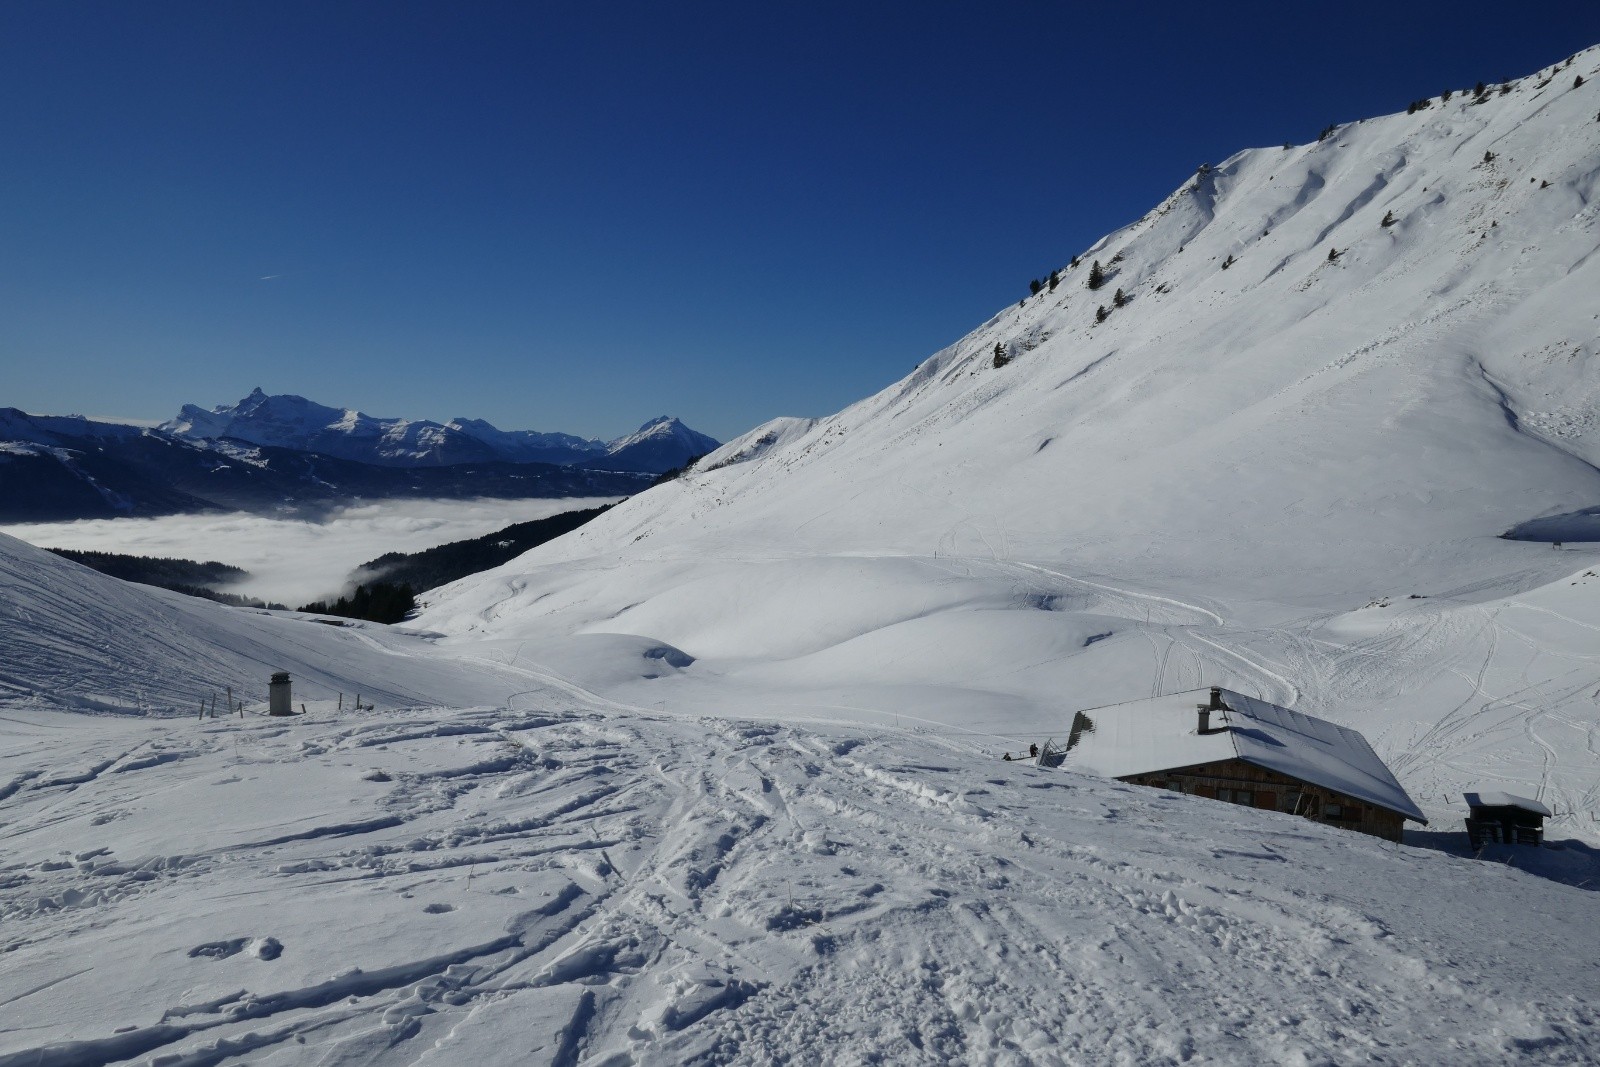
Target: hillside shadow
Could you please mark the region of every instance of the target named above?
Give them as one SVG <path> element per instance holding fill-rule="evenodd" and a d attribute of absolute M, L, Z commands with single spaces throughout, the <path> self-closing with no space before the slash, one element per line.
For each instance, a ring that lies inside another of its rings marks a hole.
<path fill-rule="evenodd" d="M 1600 850 L 1575 839 L 1548 840 L 1540 847 L 1488 843 L 1478 852 L 1471 848 L 1465 830 L 1455 831 L 1406 829 L 1403 842 L 1409 846 L 1429 849 L 1465 858 L 1503 864 L 1542 878 L 1589 891 L 1600 891 Z"/>
<path fill-rule="evenodd" d="M 1600 541 L 1600 505 L 1558 515 L 1531 519 L 1518 524 L 1500 536 L 1506 539 L 1513 540 L 1557 542 L 1589 542 Z"/>

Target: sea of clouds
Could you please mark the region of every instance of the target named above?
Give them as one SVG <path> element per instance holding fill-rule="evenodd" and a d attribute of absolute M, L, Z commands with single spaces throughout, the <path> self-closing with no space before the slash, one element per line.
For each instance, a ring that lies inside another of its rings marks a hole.
<path fill-rule="evenodd" d="M 272 518 L 242 513 L 92 520 L 0 526 L 1 531 L 38 546 L 221 562 L 244 568 L 251 576 L 226 590 L 294 607 L 339 593 L 353 568 L 389 551 L 413 552 L 454 541 L 481 536 L 511 524 L 614 502 L 615 498 L 509 499 L 380 501 L 339 510 L 321 522 Z"/>

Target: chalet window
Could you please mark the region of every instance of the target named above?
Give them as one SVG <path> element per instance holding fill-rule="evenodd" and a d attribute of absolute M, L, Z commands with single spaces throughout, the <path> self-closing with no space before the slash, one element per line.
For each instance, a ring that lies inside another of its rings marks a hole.
<path fill-rule="evenodd" d="M 1254 793 L 1249 790 L 1219 788 L 1216 795 L 1219 799 L 1246 806 L 1254 806 Z"/>

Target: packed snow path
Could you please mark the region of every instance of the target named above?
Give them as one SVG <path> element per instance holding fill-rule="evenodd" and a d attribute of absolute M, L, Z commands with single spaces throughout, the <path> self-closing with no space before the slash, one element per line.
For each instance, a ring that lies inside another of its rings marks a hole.
<path fill-rule="evenodd" d="M 604 713 L 551 697 L 549 711 L 390 712 L 193 723 L 24 712 L 6 723 L 0 861 L 0 1064 L 301 1064 L 948 1063 L 1410 1063 L 1594 1062 L 1600 1055 L 1600 929 L 1584 920 L 1596 897 L 1504 866 L 1393 845 L 1279 815 L 1002 762 L 931 734 Z"/>

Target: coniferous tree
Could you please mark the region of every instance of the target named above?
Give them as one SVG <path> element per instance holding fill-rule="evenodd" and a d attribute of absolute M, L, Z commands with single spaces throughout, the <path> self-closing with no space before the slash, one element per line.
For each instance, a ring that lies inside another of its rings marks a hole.
<path fill-rule="evenodd" d="M 1392 210 L 1385 213 L 1385 215 L 1381 221 L 1380 225 L 1384 227 L 1389 227 L 1395 225 L 1397 221 L 1393 214 Z"/>
<path fill-rule="evenodd" d="M 1330 248 L 1327 260 L 1329 262 L 1335 262 L 1338 258 L 1340 254 L 1337 248 Z"/>
<path fill-rule="evenodd" d="M 1103 269 L 1099 261 L 1095 260 L 1092 264 L 1089 276 L 1087 282 L 1087 287 L 1091 290 L 1098 290 L 1105 282 L 1105 278 Z"/>
<path fill-rule="evenodd" d="M 1029 282 L 1030 295 L 1037 295 L 1043 288 L 1042 284 L 1038 279 L 1034 279 Z"/>
<path fill-rule="evenodd" d="M 1098 324 L 1104 322 L 1110 313 L 1105 306 L 1102 305 L 1097 307 L 1095 322 Z"/>
<path fill-rule="evenodd" d="M 1052 270 L 1048 279 L 1048 290 L 1053 293 L 1058 286 L 1060 278 L 1060 274 L 1059 270 Z"/>
<path fill-rule="evenodd" d="M 1125 305 L 1127 301 L 1124 291 L 1119 287 L 1115 292 L 1113 300 L 1114 306 L 1119 308 Z"/>
<path fill-rule="evenodd" d="M 1235 262 L 1234 256 L 1229 254 L 1221 265 L 1221 269 L 1225 270 L 1230 268 Z"/>
<path fill-rule="evenodd" d="M 305 605 L 298 610 L 391 624 L 403 621 L 407 614 L 415 608 L 415 592 L 409 584 L 396 585 L 388 582 L 376 582 L 371 585 L 358 585 L 351 595 L 341 595 L 332 605 L 322 602 Z"/>

